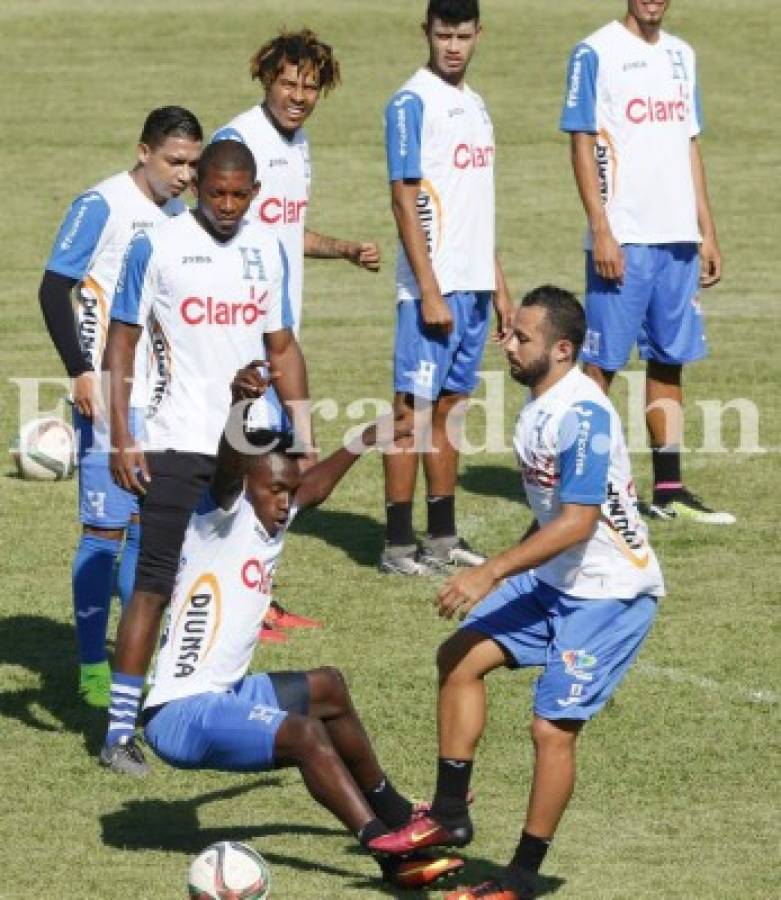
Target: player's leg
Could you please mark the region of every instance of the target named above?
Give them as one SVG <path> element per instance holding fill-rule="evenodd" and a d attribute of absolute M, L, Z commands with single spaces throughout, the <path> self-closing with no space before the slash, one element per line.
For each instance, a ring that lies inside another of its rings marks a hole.
<path fill-rule="evenodd" d="M 117 578 L 117 588 L 122 608 L 126 608 L 132 596 L 140 547 L 140 539 L 141 529 L 139 512 L 134 512 L 131 517 L 125 532 L 125 539 L 122 547 Z"/>
<path fill-rule="evenodd" d="M 670 244 L 653 248 L 656 255 L 656 276 L 653 294 L 639 342 L 640 356 L 647 361 L 646 398 L 646 418 L 652 451 L 654 482 L 653 501 L 649 509 L 651 515 L 662 520 L 685 519 L 706 524 L 732 524 L 736 519 L 729 513 L 719 512 L 707 506 L 684 486 L 681 471 L 681 448 L 683 440 L 683 410 L 682 367 L 704 357 L 707 351 L 702 312 L 698 301 L 699 281 L 699 257 L 697 244 Z"/>

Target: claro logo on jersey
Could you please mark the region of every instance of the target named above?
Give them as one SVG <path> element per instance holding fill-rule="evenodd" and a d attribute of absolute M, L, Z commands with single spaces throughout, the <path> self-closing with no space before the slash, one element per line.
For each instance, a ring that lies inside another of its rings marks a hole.
<path fill-rule="evenodd" d="M 472 168 L 489 168 L 493 165 L 495 153 L 495 147 L 491 145 L 483 146 L 471 145 L 463 143 L 457 145 L 454 151 L 453 163 L 456 168 L 462 170 Z"/>
<path fill-rule="evenodd" d="M 221 593 L 216 576 L 211 573 L 203 573 L 190 588 L 172 631 L 172 644 L 175 649 L 174 678 L 182 678 L 191 675 L 199 664 L 208 654 L 212 647 L 221 623 Z"/>
<path fill-rule="evenodd" d="M 308 200 L 295 200 L 284 197 L 268 197 L 260 203 L 259 214 L 261 221 L 268 224 L 295 224 L 301 222 L 305 217 Z"/>
<path fill-rule="evenodd" d="M 180 314 L 185 324 L 193 326 L 208 325 L 251 326 L 267 313 L 268 292 L 264 291 L 257 299 L 254 295 L 255 291 L 251 287 L 249 300 L 243 301 L 220 300 L 209 296 L 204 298 L 195 296 L 185 298 L 180 305 Z"/>
<path fill-rule="evenodd" d="M 263 562 L 256 558 L 251 558 L 242 565 L 241 572 L 241 578 L 244 585 L 253 590 L 257 590 L 260 594 L 270 594 L 272 589 L 272 576 L 267 570 Z"/>
<path fill-rule="evenodd" d="M 626 107 L 626 116 L 630 123 L 637 125 L 649 123 L 682 123 L 688 121 L 690 113 L 690 107 L 685 89 L 681 86 L 678 96 L 671 99 L 666 99 L 650 97 L 636 97 L 629 100 Z"/>

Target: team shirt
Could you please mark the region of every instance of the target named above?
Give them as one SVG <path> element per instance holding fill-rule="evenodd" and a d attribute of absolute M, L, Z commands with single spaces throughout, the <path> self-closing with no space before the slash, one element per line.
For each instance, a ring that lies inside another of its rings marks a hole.
<path fill-rule="evenodd" d="M 101 182 L 78 197 L 71 206 L 60 228 L 46 269 L 80 282 L 76 296 L 77 329 L 83 356 L 93 370 L 100 371 L 107 336 L 111 302 L 127 245 L 134 235 L 186 210 L 185 202 L 175 197 L 160 208 L 142 192 L 128 172 L 124 171 Z M 145 407 L 151 395 L 160 393 L 167 377 L 164 358 L 154 356 L 154 341 L 150 336 L 155 324 L 150 322 L 145 330 L 136 355 L 131 406 Z"/>
<path fill-rule="evenodd" d="M 280 240 L 286 252 L 290 268 L 289 289 L 295 335 L 299 334 L 302 312 L 304 241 L 305 221 L 309 203 L 311 180 L 311 169 L 308 139 L 303 129 L 298 129 L 289 140 L 278 131 L 262 106 L 258 105 L 239 115 L 213 135 L 212 141 L 230 139 L 242 142 L 251 150 L 255 159 L 260 190 L 249 210 L 248 217 L 257 219 Z"/>
<path fill-rule="evenodd" d="M 124 268 L 115 292 L 111 318 L 133 325 L 142 325 L 151 312 L 159 325 L 171 372 L 169 384 L 147 423 L 148 448 L 215 455 L 230 405 L 229 385 L 238 369 L 264 354 L 263 334 L 290 327 L 286 257 L 280 244 L 260 223 L 243 220 L 236 235 L 224 244 L 212 238 L 190 213 L 163 223 L 151 231 L 138 234 L 129 245 Z"/>
<path fill-rule="evenodd" d="M 520 413 L 514 433 L 514 446 L 529 503 L 541 527 L 558 516 L 564 503 L 601 506 L 601 514 L 593 537 L 572 547 L 535 569 L 535 575 L 542 581 L 563 593 L 582 599 L 631 599 L 643 594 L 663 596 L 664 584 L 658 562 L 648 540 L 647 529 L 638 512 L 636 494 L 619 416 L 596 383 L 574 367 L 567 375 L 536 399 L 531 397 Z"/>
<path fill-rule="evenodd" d="M 271 537 L 257 517 L 243 491 L 229 510 L 220 509 L 208 491 L 191 517 L 184 539 L 178 572 L 157 659 L 152 686 L 145 705 L 151 707 L 177 699 L 207 692 L 226 692 L 244 676 L 249 666 L 261 624 L 270 603 L 273 575 L 283 549 L 286 527 Z M 293 507 L 287 528 L 297 512 Z"/>
<path fill-rule="evenodd" d="M 631 33 L 623 24 L 615 20 L 587 38 L 573 50 L 569 64 L 567 86 L 560 126 L 563 131 L 592 133 L 597 136 L 596 155 L 601 195 L 613 235 L 619 243 L 654 244 L 700 241 L 690 157 L 690 140 L 701 132 L 702 120 L 693 49 L 683 41 L 662 31 L 656 44 L 649 44 Z"/>
<path fill-rule="evenodd" d="M 420 180 L 417 207 L 434 273 L 441 292 L 495 290 L 495 214 L 494 181 L 495 142 L 492 122 L 481 97 L 465 85 L 460 89 L 449 84 L 426 68 L 421 68 L 391 99 L 385 110 L 385 134 L 389 181 Z M 420 298 L 421 293 L 403 247 L 400 243 L 397 258 L 397 298 L 404 301 Z"/>

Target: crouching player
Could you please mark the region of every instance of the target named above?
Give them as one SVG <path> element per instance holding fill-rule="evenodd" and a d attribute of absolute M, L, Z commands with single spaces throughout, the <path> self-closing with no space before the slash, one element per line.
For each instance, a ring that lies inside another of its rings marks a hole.
<path fill-rule="evenodd" d="M 301 474 L 297 459 L 287 451 L 293 436 L 269 432 L 244 433 L 241 413 L 269 384 L 258 372 L 256 361 L 238 372 L 231 386 L 234 406 L 220 444 L 215 475 L 189 523 L 151 689 L 143 713 L 146 740 L 160 758 L 178 768 L 255 772 L 296 765 L 311 795 L 349 828 L 367 850 L 375 839 L 417 816 L 413 803 L 397 792 L 379 765 L 340 671 L 330 668 L 247 675 L 258 631 L 271 599 L 272 580 L 289 525 L 298 511 L 322 503 L 362 452 L 377 443 L 381 422 L 368 427 L 357 440 Z M 381 860 L 384 877 L 402 887 L 421 887 L 463 866 L 458 858 L 418 854 L 403 860 Z M 408 433 L 387 419 L 387 444 Z"/>

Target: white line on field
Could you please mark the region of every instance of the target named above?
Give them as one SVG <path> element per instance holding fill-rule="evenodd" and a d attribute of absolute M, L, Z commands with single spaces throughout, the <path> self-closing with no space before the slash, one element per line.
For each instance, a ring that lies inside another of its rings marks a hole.
<path fill-rule="evenodd" d="M 639 662 L 636 667 L 637 671 L 651 677 L 662 678 L 675 682 L 693 685 L 707 691 L 715 693 L 726 694 L 732 698 L 753 703 L 768 704 L 778 704 L 781 699 L 776 692 L 765 689 L 757 690 L 738 685 L 731 685 L 719 682 L 713 679 L 676 668 L 658 666 L 651 663 Z"/>

